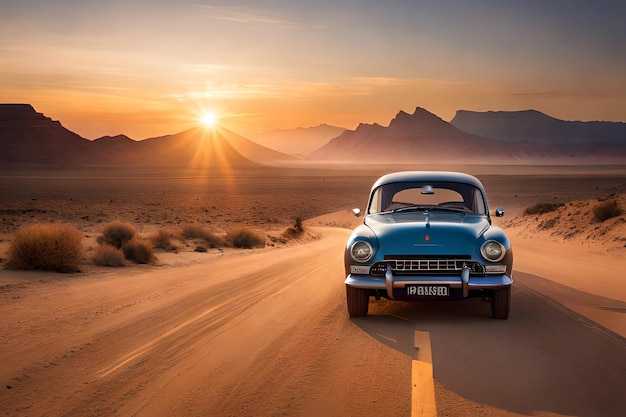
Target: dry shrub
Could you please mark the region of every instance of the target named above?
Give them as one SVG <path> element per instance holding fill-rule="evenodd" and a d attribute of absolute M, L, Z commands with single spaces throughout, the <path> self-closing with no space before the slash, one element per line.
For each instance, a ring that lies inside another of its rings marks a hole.
<path fill-rule="evenodd" d="M 196 225 L 189 225 L 184 228 L 182 233 L 184 238 L 189 239 L 202 239 L 212 248 L 222 247 L 227 246 L 226 240 L 222 237 L 216 234 L 206 230 L 200 226 Z"/>
<path fill-rule="evenodd" d="M 611 218 L 620 216 L 623 212 L 621 208 L 616 200 L 608 200 L 596 205 L 593 209 L 594 216 L 593 218 L 593 222 L 603 222 Z"/>
<path fill-rule="evenodd" d="M 249 229 L 242 227 L 229 231 L 226 236 L 226 241 L 230 243 L 230 245 L 236 248 L 243 248 L 248 249 L 265 247 L 265 239 L 258 233 Z"/>
<path fill-rule="evenodd" d="M 148 238 L 154 248 L 162 249 L 168 251 L 177 250 L 176 246 L 171 243 L 172 235 L 167 230 L 159 229 L 151 234 Z"/>
<path fill-rule="evenodd" d="M 105 244 L 121 249 L 125 243 L 131 240 L 135 236 L 136 232 L 135 228 L 132 225 L 118 221 L 114 221 L 104 226 L 102 236 L 98 238 L 98 243 Z"/>
<path fill-rule="evenodd" d="M 113 267 L 124 266 L 124 255 L 121 249 L 116 248 L 110 245 L 100 245 L 95 251 L 93 258 L 94 264 L 101 266 L 106 266 Z"/>
<path fill-rule="evenodd" d="M 295 221 L 294 225 L 288 228 L 282 233 L 282 237 L 286 239 L 292 239 L 300 237 L 304 232 L 305 230 L 302 222 L 302 218 L 298 217 Z"/>
<path fill-rule="evenodd" d="M 549 213 L 555 211 L 560 207 L 565 205 L 562 203 L 538 203 L 530 207 L 526 208 L 524 214 L 529 215 L 544 214 Z"/>
<path fill-rule="evenodd" d="M 7 264 L 8 268 L 23 270 L 46 270 L 60 272 L 75 272 L 79 270 L 78 265 L 82 255 L 82 234 L 72 226 L 65 224 L 35 224 L 19 229 L 14 235 L 8 252 L 9 256 Z"/>
<path fill-rule="evenodd" d="M 122 251 L 126 259 L 134 262 L 140 264 L 147 264 L 153 262 L 155 259 L 154 251 L 152 245 L 147 241 L 134 237 L 122 245 Z"/>

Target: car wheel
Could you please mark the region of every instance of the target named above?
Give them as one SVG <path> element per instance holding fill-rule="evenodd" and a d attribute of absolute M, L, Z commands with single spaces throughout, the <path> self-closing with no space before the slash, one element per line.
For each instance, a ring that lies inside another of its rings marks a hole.
<path fill-rule="evenodd" d="M 510 304 L 511 286 L 493 291 L 491 299 L 491 304 L 492 318 L 496 319 L 500 319 L 507 320 L 509 315 L 510 309 Z"/>
<path fill-rule="evenodd" d="M 353 286 L 346 285 L 346 296 L 348 311 L 350 317 L 366 316 L 368 314 L 369 298 L 369 291 L 365 289 L 357 288 L 351 287 Z"/>

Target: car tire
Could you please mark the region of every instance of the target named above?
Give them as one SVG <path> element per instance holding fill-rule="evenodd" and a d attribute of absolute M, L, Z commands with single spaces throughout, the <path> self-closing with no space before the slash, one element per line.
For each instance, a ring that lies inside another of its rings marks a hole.
<path fill-rule="evenodd" d="M 365 316 L 368 314 L 369 300 L 369 291 L 365 289 L 357 288 L 347 285 L 346 286 L 346 296 L 348 312 L 350 317 L 354 317 Z"/>
<path fill-rule="evenodd" d="M 510 308 L 511 290 L 511 286 L 497 290 L 494 290 L 491 297 L 491 310 L 493 319 L 500 319 L 504 320 L 508 319 Z"/>

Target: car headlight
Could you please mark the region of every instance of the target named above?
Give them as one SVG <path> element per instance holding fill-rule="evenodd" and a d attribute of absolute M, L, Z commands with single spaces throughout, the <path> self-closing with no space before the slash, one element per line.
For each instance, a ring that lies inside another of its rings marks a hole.
<path fill-rule="evenodd" d="M 372 257 L 374 252 L 372 246 L 368 242 L 362 241 L 357 241 L 353 243 L 350 249 L 351 258 L 358 262 L 366 262 Z"/>
<path fill-rule="evenodd" d="M 489 261 L 493 262 L 497 262 L 503 259 L 506 253 L 506 248 L 500 243 L 496 241 L 492 240 L 484 243 L 481 247 L 481 253 L 483 257 Z"/>

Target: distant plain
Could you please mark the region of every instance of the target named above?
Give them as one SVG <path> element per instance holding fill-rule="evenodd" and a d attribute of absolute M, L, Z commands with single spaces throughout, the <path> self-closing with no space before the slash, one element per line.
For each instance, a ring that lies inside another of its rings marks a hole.
<path fill-rule="evenodd" d="M 626 166 L 431 166 L 427 167 L 406 165 L 353 167 L 304 165 L 304 168 L 279 168 L 261 167 L 254 169 L 223 170 L 126 168 L 122 169 L 84 169 L 13 171 L 0 171 L 0 234 L 13 233 L 21 226 L 35 222 L 67 222 L 84 231 L 93 231 L 103 224 L 116 220 L 132 223 L 140 230 L 200 223 L 219 232 L 235 225 L 252 227 L 261 231 L 279 229 L 293 223 L 298 218 L 304 220 L 335 211 L 365 206 L 371 185 L 378 176 L 396 170 L 422 169 L 463 171 L 476 175 L 486 187 L 491 209 L 501 206 L 511 215 L 521 213 L 526 207 L 539 202 L 562 202 L 606 197 L 610 194 L 626 192 Z"/>

